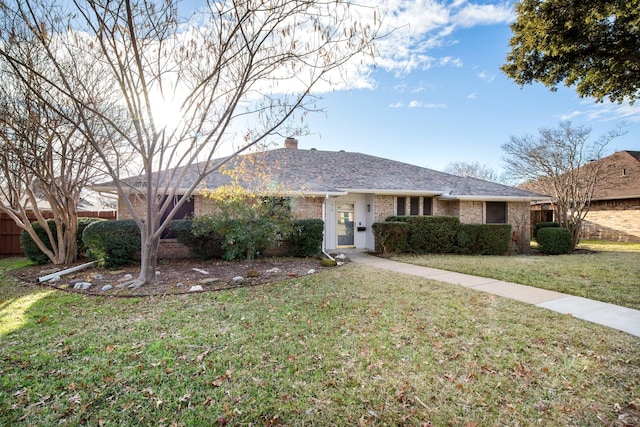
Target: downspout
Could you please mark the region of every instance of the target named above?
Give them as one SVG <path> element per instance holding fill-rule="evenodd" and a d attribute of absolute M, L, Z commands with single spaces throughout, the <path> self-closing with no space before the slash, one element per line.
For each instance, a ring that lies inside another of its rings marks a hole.
<path fill-rule="evenodd" d="M 328 200 L 329 196 L 327 193 L 322 203 L 322 219 L 324 224 L 323 229 L 323 233 L 322 248 L 321 250 L 323 255 L 327 257 L 329 259 L 333 261 L 335 261 L 335 259 L 329 255 L 326 251 L 326 201 Z"/>

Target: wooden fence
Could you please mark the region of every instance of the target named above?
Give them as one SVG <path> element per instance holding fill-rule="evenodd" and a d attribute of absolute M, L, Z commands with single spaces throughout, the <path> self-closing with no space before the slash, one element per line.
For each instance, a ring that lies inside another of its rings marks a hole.
<path fill-rule="evenodd" d="M 0 213 L 0 257 L 15 256 L 23 256 L 24 254 L 23 250 L 20 244 L 20 236 L 22 229 L 18 227 L 14 221 L 5 213 Z M 85 211 L 79 212 L 79 217 L 96 217 L 111 220 L 115 220 L 117 217 L 117 212 L 114 210 L 110 210 L 106 211 Z M 48 219 L 53 217 L 52 212 L 42 212 L 43 217 Z M 35 216 L 31 215 L 30 220 L 34 221 L 36 220 Z"/>

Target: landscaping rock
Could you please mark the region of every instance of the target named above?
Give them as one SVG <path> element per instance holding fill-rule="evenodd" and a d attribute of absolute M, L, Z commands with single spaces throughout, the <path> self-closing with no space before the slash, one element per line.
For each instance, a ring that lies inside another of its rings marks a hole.
<path fill-rule="evenodd" d="M 310 269 L 307 271 L 307 275 L 308 274 L 310 275 L 315 273 L 316 272 L 315 269 Z"/>
<path fill-rule="evenodd" d="M 88 289 L 93 285 L 89 282 L 78 282 L 74 284 L 74 289 L 77 290 L 86 290 Z"/>
<path fill-rule="evenodd" d="M 178 287 L 183 287 L 185 286 L 184 283 L 180 282 L 175 285 Z"/>
<path fill-rule="evenodd" d="M 281 272 L 281 270 L 279 268 L 275 267 L 270 269 L 269 269 L 265 271 L 267 274 L 280 274 Z"/>
<path fill-rule="evenodd" d="M 202 274 L 208 275 L 210 273 L 205 270 L 197 268 L 193 268 L 192 270 L 198 272 Z"/>
<path fill-rule="evenodd" d="M 241 276 L 237 276 L 232 279 L 233 284 L 238 285 L 243 283 L 244 282 L 244 278 Z"/>
<path fill-rule="evenodd" d="M 101 291 L 108 291 L 113 289 L 113 286 L 111 285 L 104 285 L 101 289 Z"/>
<path fill-rule="evenodd" d="M 98 274 L 94 274 L 90 277 L 92 277 L 92 279 L 97 280 L 103 280 L 104 278 L 105 277 L 101 274 L 97 273 Z"/>
<path fill-rule="evenodd" d="M 204 278 L 199 281 L 199 283 L 204 284 L 209 284 L 217 282 L 221 279 L 217 278 Z"/>
<path fill-rule="evenodd" d="M 200 285 L 195 285 L 191 287 L 188 292 L 201 292 L 203 291 L 203 287 Z"/>

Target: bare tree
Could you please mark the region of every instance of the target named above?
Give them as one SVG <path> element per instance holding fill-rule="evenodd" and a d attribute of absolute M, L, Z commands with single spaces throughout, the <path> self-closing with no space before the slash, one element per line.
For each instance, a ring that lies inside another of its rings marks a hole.
<path fill-rule="evenodd" d="M 14 43 L 4 49 L 25 63 L 31 64 L 29 68 L 14 68 L 12 63 L 4 60 L 5 56 L 0 56 L 0 76 L 2 83 L 0 87 L 0 210 L 10 216 L 19 227 L 26 231 L 43 253 L 55 264 L 69 264 L 76 260 L 78 253 L 76 234 L 78 230 L 78 213 L 77 208 L 83 189 L 100 177 L 105 178 L 96 167 L 96 152 L 74 125 L 73 110 L 61 112 L 67 107 L 54 97 L 55 93 L 47 82 L 39 78 L 38 74 L 45 71 L 46 59 L 38 48 L 29 43 Z M 31 223 L 33 217 L 46 233 L 46 238 L 39 237 Z M 52 213 L 55 226 L 51 231 L 45 218 L 44 211 Z"/>
<path fill-rule="evenodd" d="M 76 1 L 59 5 L 53 0 L 3 3 L 2 12 L 10 26 L 5 33 L 5 43 L 16 43 L 22 32 L 12 29 L 17 26 L 29 29 L 28 40 L 36 39 L 52 64 L 47 73 L 39 73 L 39 78 L 53 85 L 78 115 L 76 126 L 99 153 L 127 210 L 139 226 L 141 237 L 141 271 L 131 286 L 136 287 L 156 280 L 157 253 L 161 236 L 170 221 L 207 175 L 215 170 L 213 159 L 224 145 L 233 145 L 233 157 L 260 143 L 292 123 L 295 113 L 314 110 L 312 91 L 318 85 L 344 82 L 343 65 L 362 54 L 371 55 L 376 29 L 364 23 L 370 20 L 378 26 L 376 11 L 365 9 L 369 19 L 364 18 L 362 8 L 340 0 L 307 1 L 295 0 L 236 0 L 213 2 L 187 20 L 181 19 L 176 2 L 171 0 L 155 3 L 130 0 L 102 1 Z M 95 118 L 113 135 L 126 142 L 137 154 L 138 175 L 143 177 L 137 185 L 126 184 L 121 178 L 123 163 L 112 164 L 102 151 L 91 122 Z M 93 95 L 97 89 L 84 85 L 84 71 L 64 65 L 64 58 L 90 57 L 97 62 L 102 73 L 99 93 L 110 94 L 111 102 L 92 103 L 92 96 L 77 97 L 76 88 Z M 1 54 L 17 68 L 31 68 L 5 51 Z M 196 176 L 188 175 L 189 166 L 199 164 Z M 144 202 L 142 209 L 131 202 L 136 197 Z M 176 204 L 174 196 L 183 195 Z M 58 77 L 53 83 L 50 74 Z"/>
<path fill-rule="evenodd" d="M 601 167 L 602 163 L 598 162 L 603 156 L 606 147 L 611 140 L 622 134 L 619 129 L 610 132 L 594 141 L 589 141 L 591 129 L 583 126 L 573 127 L 570 122 L 563 122 L 556 128 L 541 128 L 537 137 L 529 135 L 520 137 L 512 136 L 510 142 L 502 145 L 506 173 L 523 184 L 527 189 L 549 195 L 554 206 L 555 216 L 560 224 L 571 231 L 573 236 L 573 249 L 578 244 L 583 220 L 588 212 L 596 183 L 604 185 L 608 179 L 607 172 Z"/>
<path fill-rule="evenodd" d="M 477 162 L 470 163 L 457 161 L 448 164 L 444 171 L 444 172 L 455 175 L 465 177 L 471 177 L 493 182 L 501 182 L 497 172 L 487 165 L 483 165 Z"/>

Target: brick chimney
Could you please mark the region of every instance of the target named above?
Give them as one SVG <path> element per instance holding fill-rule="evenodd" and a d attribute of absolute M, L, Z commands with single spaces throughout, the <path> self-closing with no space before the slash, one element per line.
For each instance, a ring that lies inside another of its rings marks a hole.
<path fill-rule="evenodd" d="M 285 139 L 284 146 L 286 149 L 290 149 L 297 150 L 298 148 L 298 140 L 292 137 L 289 137 Z"/>

